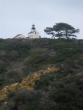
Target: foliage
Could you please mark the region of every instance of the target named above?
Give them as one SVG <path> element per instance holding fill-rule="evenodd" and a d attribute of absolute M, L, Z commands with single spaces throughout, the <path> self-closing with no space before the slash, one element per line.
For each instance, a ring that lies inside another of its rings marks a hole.
<path fill-rule="evenodd" d="M 82 40 L 78 40 L 68 39 L 70 40 L 62 39 L 4 39 L 6 40 L 0 39 L 0 91 L 0 110 L 82 110 L 83 106 L 83 77 L 83 42 Z"/>
<path fill-rule="evenodd" d="M 48 34 L 52 35 L 52 37 L 56 38 L 54 37 L 63 38 L 69 39 L 70 37 L 74 37 L 73 38 L 77 36 L 74 34 L 79 32 L 79 29 L 76 29 L 72 26 L 66 23 L 56 23 L 57 24 L 52 27 L 53 28 L 49 27 L 46 27 L 46 29 L 44 31 Z"/>

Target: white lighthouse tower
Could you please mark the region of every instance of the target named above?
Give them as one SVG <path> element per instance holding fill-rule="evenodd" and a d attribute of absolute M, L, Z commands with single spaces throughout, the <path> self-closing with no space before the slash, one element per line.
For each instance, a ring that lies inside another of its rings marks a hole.
<path fill-rule="evenodd" d="M 33 39 L 37 38 L 41 38 L 41 37 L 37 31 L 36 30 L 35 25 L 32 25 L 31 32 L 28 33 L 28 38 L 33 38 Z"/>

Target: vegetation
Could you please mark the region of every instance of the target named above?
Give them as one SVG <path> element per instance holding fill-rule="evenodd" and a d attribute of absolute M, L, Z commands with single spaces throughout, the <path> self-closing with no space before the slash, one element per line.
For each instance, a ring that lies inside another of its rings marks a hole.
<path fill-rule="evenodd" d="M 53 38 L 57 37 L 58 38 L 64 38 L 68 39 L 72 37 L 74 38 L 77 36 L 74 34 L 79 32 L 79 29 L 76 29 L 72 26 L 66 23 L 55 23 L 57 24 L 52 27 L 46 27 L 46 29 L 44 30 L 47 34 L 51 34 Z"/>
<path fill-rule="evenodd" d="M 83 41 L 81 40 L 69 39 L 47 39 L 44 38 L 40 39 L 4 39 L 6 40 L 0 39 L 0 110 L 82 110 L 83 108 Z"/>

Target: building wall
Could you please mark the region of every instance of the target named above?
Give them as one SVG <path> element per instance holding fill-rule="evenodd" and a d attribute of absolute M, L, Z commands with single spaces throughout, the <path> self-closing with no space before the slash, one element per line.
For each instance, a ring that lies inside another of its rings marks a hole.
<path fill-rule="evenodd" d="M 39 33 L 35 32 L 37 33 L 29 33 L 28 36 L 30 38 L 40 38 L 40 37 Z"/>

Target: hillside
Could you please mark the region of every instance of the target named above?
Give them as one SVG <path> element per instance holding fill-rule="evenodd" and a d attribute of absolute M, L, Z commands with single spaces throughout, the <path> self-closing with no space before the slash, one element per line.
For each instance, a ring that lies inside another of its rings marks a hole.
<path fill-rule="evenodd" d="M 4 39 L 6 40 L 0 39 L 0 110 L 82 110 L 83 106 L 83 54 L 83 41 L 81 40 L 76 40 L 56 39 L 48 39 L 43 38 L 41 39 Z"/>

